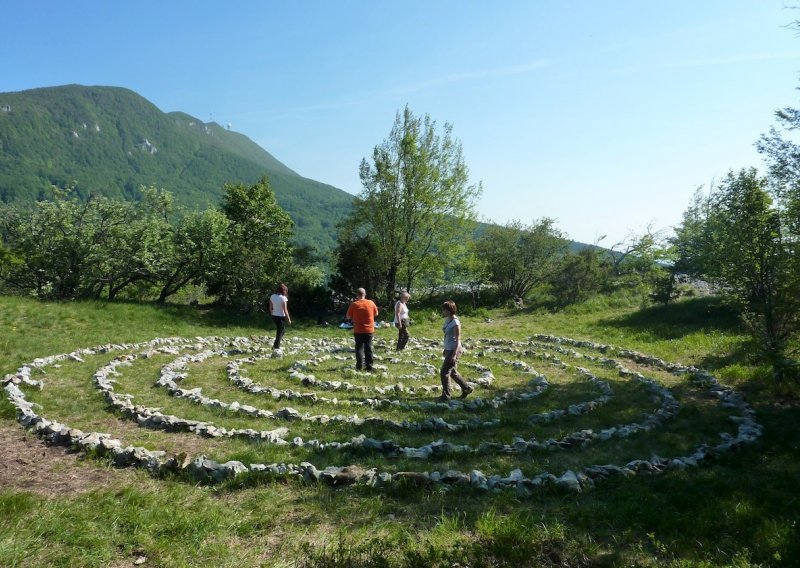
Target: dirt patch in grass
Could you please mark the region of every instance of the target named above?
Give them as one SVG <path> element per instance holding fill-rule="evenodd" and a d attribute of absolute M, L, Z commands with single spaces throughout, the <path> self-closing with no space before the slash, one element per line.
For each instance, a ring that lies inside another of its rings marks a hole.
<path fill-rule="evenodd" d="M 67 495 L 86 492 L 99 488 L 105 488 L 134 481 L 134 472 L 107 468 L 63 447 L 49 446 L 34 436 L 25 433 L 20 427 L 0 422 L 0 489 L 8 489 L 26 491 L 48 496 Z"/>

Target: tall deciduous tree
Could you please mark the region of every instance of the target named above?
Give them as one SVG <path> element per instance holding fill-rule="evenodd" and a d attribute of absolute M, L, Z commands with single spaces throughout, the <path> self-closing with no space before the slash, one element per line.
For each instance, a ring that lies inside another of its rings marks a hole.
<path fill-rule="evenodd" d="M 321 284 L 322 272 L 312 267 L 291 267 L 292 247 L 288 244 L 292 223 L 287 213 L 278 206 L 267 182 L 264 178 L 251 188 L 240 184 L 226 186 L 223 208 L 189 213 L 173 208 L 171 195 L 164 191 L 146 187 L 141 202 L 135 203 L 94 196 L 83 202 L 69 190 L 56 190 L 52 200 L 39 202 L 28 211 L 10 205 L 0 208 L 0 281 L 9 289 L 33 293 L 42 298 L 100 298 L 105 293 L 110 301 L 132 289 L 163 302 L 189 283 L 203 284 L 223 303 L 251 308 L 263 303 L 263 298 L 277 281 L 293 281 L 315 286 Z"/>
<path fill-rule="evenodd" d="M 371 160 L 363 159 L 360 166 L 360 177 L 363 188 L 355 203 L 353 211 L 342 227 L 342 237 L 349 242 L 356 242 L 360 238 L 368 238 L 374 249 L 375 261 L 380 268 L 382 300 L 389 301 L 398 285 L 410 290 L 422 275 L 440 272 L 450 261 L 453 252 L 466 243 L 464 237 L 475 218 L 474 204 L 481 191 L 480 184 L 470 185 L 460 142 L 452 137 L 452 125 L 445 123 L 440 133 L 430 116 L 416 117 L 408 107 L 398 113 L 388 138 L 374 148 Z"/>
<path fill-rule="evenodd" d="M 222 210 L 229 222 L 227 250 L 225 256 L 217 270 L 208 275 L 207 283 L 209 291 L 222 303 L 245 309 L 252 309 L 262 304 L 269 291 L 282 279 L 291 261 L 293 250 L 289 243 L 293 225 L 291 218 L 277 203 L 267 178 L 265 177 L 253 185 L 229 184 L 224 187 Z"/>
<path fill-rule="evenodd" d="M 755 168 L 729 174 L 713 191 L 705 203 L 694 204 L 684 216 L 684 223 L 676 232 L 677 249 L 684 255 L 679 262 L 684 267 L 719 284 L 724 293 L 739 305 L 755 336 L 761 341 L 763 352 L 772 365 L 777 378 L 783 378 L 790 368 L 786 350 L 791 336 L 800 327 L 800 276 L 797 256 L 798 234 L 792 232 L 791 210 L 770 194 L 767 178 L 759 177 Z"/>
<path fill-rule="evenodd" d="M 512 221 L 504 226 L 490 226 L 475 245 L 477 255 L 485 264 L 490 281 L 496 285 L 500 294 L 509 299 L 526 297 L 533 288 L 548 281 L 555 275 L 568 248 L 568 242 L 565 235 L 554 226 L 554 219 L 542 218 L 527 226 L 519 221 Z"/>
<path fill-rule="evenodd" d="M 612 266 L 614 275 L 618 277 L 628 274 L 634 274 L 643 277 L 655 270 L 657 261 L 664 255 L 665 239 L 661 231 L 654 231 L 652 225 L 648 225 L 643 234 L 630 233 L 627 238 L 611 246 L 608 256 Z"/>
<path fill-rule="evenodd" d="M 762 136 L 757 148 L 766 156 L 770 175 L 769 179 L 772 190 L 780 201 L 784 231 L 791 236 L 787 244 L 794 252 L 793 258 L 800 264 L 800 145 L 791 137 L 800 127 L 800 109 L 785 108 L 776 112 L 779 127 L 773 127 L 769 134 Z M 795 21 L 794 25 L 795 29 L 800 29 L 800 21 Z"/>
<path fill-rule="evenodd" d="M 785 108 L 776 111 L 775 115 L 778 122 L 777 126 L 771 128 L 769 133 L 762 136 L 757 144 L 758 150 L 765 155 L 769 167 L 770 179 L 778 193 L 796 200 L 800 190 L 800 146 L 791 139 L 791 132 L 800 129 L 800 110 L 791 108 Z"/>

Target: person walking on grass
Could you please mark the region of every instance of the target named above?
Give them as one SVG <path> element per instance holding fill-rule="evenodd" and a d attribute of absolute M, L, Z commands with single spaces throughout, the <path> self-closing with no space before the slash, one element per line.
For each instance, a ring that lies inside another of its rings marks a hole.
<path fill-rule="evenodd" d="M 373 371 L 373 360 L 372 341 L 375 328 L 375 319 L 378 314 L 378 308 L 372 300 L 366 299 L 366 292 L 364 288 L 358 288 L 356 292 L 356 299 L 350 305 L 345 316 L 352 321 L 355 345 L 356 367 L 358 371 L 364 369 L 368 372 Z"/>
<path fill-rule="evenodd" d="M 276 325 L 276 336 L 273 345 L 273 351 L 280 352 L 282 338 L 285 332 L 285 326 L 287 323 L 291 325 L 291 320 L 288 308 L 288 288 L 285 283 L 281 283 L 270 297 L 269 301 L 270 307 L 270 313 Z"/>
<path fill-rule="evenodd" d="M 450 383 L 450 377 L 456 382 L 461 390 L 460 398 L 464 398 L 473 392 L 473 388 L 468 385 L 457 371 L 457 362 L 462 353 L 460 320 L 457 316 L 457 307 L 454 301 L 448 300 L 442 304 L 442 314 L 444 318 L 443 328 L 444 336 L 443 362 L 440 372 L 442 387 L 442 395 L 437 399 L 442 402 L 451 400 Z"/>
<path fill-rule="evenodd" d="M 394 320 L 394 324 L 398 331 L 397 351 L 401 351 L 405 348 L 409 338 L 408 328 L 410 323 L 409 314 L 407 303 L 411 296 L 407 291 L 403 291 L 395 305 L 394 309 L 395 315 Z"/>

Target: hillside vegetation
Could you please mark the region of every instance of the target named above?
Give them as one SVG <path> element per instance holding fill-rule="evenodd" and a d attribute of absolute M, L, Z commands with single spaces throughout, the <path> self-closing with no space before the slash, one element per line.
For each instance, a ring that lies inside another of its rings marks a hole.
<path fill-rule="evenodd" d="M 92 193 L 129 201 L 139 199 L 141 186 L 154 186 L 171 191 L 178 203 L 196 211 L 219 203 L 224 183 L 252 184 L 266 174 L 281 207 L 288 212 L 296 224 L 295 242 L 325 252 L 334 246 L 336 222 L 350 211 L 353 197 L 340 189 L 299 175 L 242 134 L 229 131 L 213 122 L 207 123 L 181 112 L 165 113 L 141 96 L 125 88 L 70 85 L 0 94 L 0 200 L 9 203 L 51 198 L 51 186 L 65 187 L 74 185 L 77 194 L 86 197 Z"/>

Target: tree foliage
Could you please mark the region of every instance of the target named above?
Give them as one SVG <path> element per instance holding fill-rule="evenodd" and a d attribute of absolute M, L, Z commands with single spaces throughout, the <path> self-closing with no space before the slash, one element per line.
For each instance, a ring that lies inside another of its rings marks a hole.
<path fill-rule="evenodd" d="M 82 200 L 70 190 L 56 190 L 52 199 L 38 202 L 31 208 L 9 205 L 0 209 L 0 231 L 3 245 L 0 249 L 0 280 L 6 288 L 46 298 L 65 299 L 106 297 L 113 300 L 122 293 L 136 290 L 135 297 L 151 297 L 162 303 L 190 283 L 203 286 L 221 303 L 247 309 L 258 308 L 277 281 L 289 281 L 312 288 L 322 283 L 322 271 L 314 266 L 292 265 L 293 248 L 288 244 L 292 234 L 292 222 L 287 213 L 278 206 L 266 178 L 250 187 L 239 184 L 227 185 L 222 209 L 210 208 L 201 212 L 187 212 L 174 206 L 171 193 L 151 188 L 142 190 L 143 199 L 138 203 L 93 196 Z"/>
<path fill-rule="evenodd" d="M 277 203 L 267 178 L 263 178 L 251 187 L 241 184 L 227 184 L 224 189 L 222 211 L 228 220 L 228 246 L 217 271 L 208 273 L 207 282 L 209 292 L 217 296 L 221 303 L 247 309 L 256 309 L 276 283 L 282 280 L 290 265 L 293 251 L 289 244 L 293 225 L 291 218 Z"/>
<path fill-rule="evenodd" d="M 373 261 L 380 271 L 380 280 L 376 292 L 387 303 L 399 286 L 410 290 L 423 275 L 440 274 L 447 267 L 456 250 L 463 247 L 475 216 L 474 205 L 481 191 L 480 185 L 470 185 L 460 142 L 452 137 L 452 126 L 446 123 L 440 134 L 430 116 L 416 117 L 407 106 L 402 113 L 398 112 L 388 138 L 374 148 L 371 161 L 362 159 L 359 172 L 363 188 L 357 199 L 352 213 L 342 226 L 340 237 L 345 243 L 344 250 L 352 250 L 351 245 L 369 242 Z"/>
<path fill-rule="evenodd" d="M 568 248 L 568 243 L 564 234 L 555 227 L 553 218 L 542 218 L 527 226 L 518 221 L 512 221 L 503 226 L 489 226 L 483 235 L 475 244 L 476 256 L 483 262 L 489 281 L 496 285 L 501 296 L 508 299 L 525 298 L 534 287 L 547 282 L 555 275 Z"/>
<path fill-rule="evenodd" d="M 552 296 L 559 307 L 575 304 L 586 300 L 607 287 L 612 271 L 608 256 L 603 249 L 588 246 L 577 252 L 568 252 L 550 279 Z"/>
<path fill-rule="evenodd" d="M 169 246 L 162 250 L 162 261 L 159 268 L 158 279 L 160 286 L 157 301 L 162 302 L 179 291 L 188 283 L 201 284 L 212 281 L 217 281 L 224 272 L 226 255 L 230 247 L 230 221 L 223 212 L 211 208 L 201 212 L 192 212 L 182 217 L 172 229 L 172 240 Z"/>
<path fill-rule="evenodd" d="M 796 219 L 791 212 L 793 208 L 769 189 L 768 179 L 759 176 L 755 168 L 729 173 L 704 201 L 698 198 L 684 215 L 684 222 L 676 231 L 676 245 L 680 254 L 679 265 L 689 272 L 715 282 L 725 294 L 739 305 L 753 333 L 761 342 L 763 353 L 772 364 L 777 377 L 784 377 L 788 369 L 787 350 L 789 338 L 797 331 L 800 320 L 800 275 L 797 250 L 800 233 L 796 232 Z"/>
<path fill-rule="evenodd" d="M 330 285 L 333 291 L 346 297 L 351 297 L 354 290 L 360 287 L 365 289 L 369 298 L 376 297 L 376 292 L 385 285 L 382 267 L 378 260 L 377 246 L 369 235 L 360 236 L 356 234 L 350 233 L 341 236 L 335 251 L 335 271 L 330 280 Z"/>
<path fill-rule="evenodd" d="M 770 129 L 769 133 L 762 136 L 757 144 L 759 151 L 766 157 L 770 175 L 770 181 L 775 189 L 784 197 L 788 197 L 793 201 L 797 199 L 797 194 L 800 190 L 800 146 L 791 139 L 792 132 L 800 128 L 800 109 L 785 108 L 778 110 L 775 114 L 778 124 Z"/>
<path fill-rule="evenodd" d="M 168 226 L 155 208 L 154 199 L 145 199 L 140 205 L 99 197 L 81 200 L 67 190 L 56 192 L 53 200 L 37 202 L 31 210 L 5 206 L 0 224 L 6 245 L 14 255 L 15 262 L 4 263 L 0 272 L 0 279 L 15 288 L 32 291 L 38 296 L 62 299 L 79 298 L 99 298 L 105 292 L 111 300 L 125 288 L 139 281 L 151 280 L 158 267 L 162 251 L 168 241 Z"/>
<path fill-rule="evenodd" d="M 650 224 L 642 234 L 632 233 L 625 239 L 613 245 L 609 252 L 609 258 L 614 276 L 619 277 L 630 275 L 634 275 L 643 280 L 647 279 L 657 267 L 657 262 L 664 259 L 666 245 L 666 240 L 661 231 L 655 231 Z"/>

